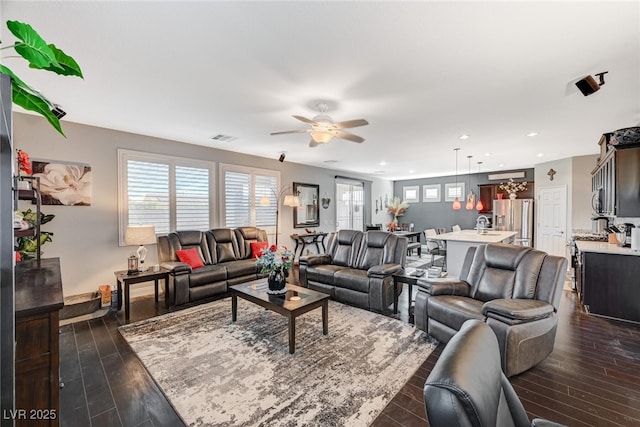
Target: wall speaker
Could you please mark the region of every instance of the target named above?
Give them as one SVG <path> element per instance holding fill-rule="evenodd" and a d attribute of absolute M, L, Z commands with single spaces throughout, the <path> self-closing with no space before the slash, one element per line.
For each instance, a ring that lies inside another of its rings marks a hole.
<path fill-rule="evenodd" d="M 591 75 L 590 75 L 574 83 L 585 97 L 592 94 L 600 89 L 600 86 Z"/>

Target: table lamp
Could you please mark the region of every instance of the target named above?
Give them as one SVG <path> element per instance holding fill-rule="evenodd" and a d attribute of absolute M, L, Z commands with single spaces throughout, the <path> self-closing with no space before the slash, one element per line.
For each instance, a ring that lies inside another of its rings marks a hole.
<path fill-rule="evenodd" d="M 125 237 L 124 241 L 125 245 L 139 245 L 136 251 L 139 261 L 139 271 L 144 271 L 144 260 L 146 257 L 148 251 L 144 245 L 147 244 L 155 244 L 156 240 L 155 227 L 152 225 L 142 225 L 138 226 L 128 226 L 125 233 Z"/>

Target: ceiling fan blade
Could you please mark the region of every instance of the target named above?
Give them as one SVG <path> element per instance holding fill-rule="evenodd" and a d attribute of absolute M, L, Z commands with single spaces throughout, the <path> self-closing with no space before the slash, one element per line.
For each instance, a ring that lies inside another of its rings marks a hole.
<path fill-rule="evenodd" d="M 334 126 L 339 129 L 346 128 L 350 128 L 368 125 L 369 124 L 367 120 L 363 119 L 355 119 L 357 120 L 352 120 L 334 123 Z"/>
<path fill-rule="evenodd" d="M 293 117 L 305 123 L 313 125 L 317 125 L 317 122 L 314 121 L 310 119 L 308 119 L 302 116 L 293 115 L 292 117 Z"/>
<path fill-rule="evenodd" d="M 283 134 L 300 133 L 306 133 L 310 130 L 306 129 L 303 129 L 305 130 L 293 130 L 287 131 L 273 132 L 269 135 L 279 135 Z"/>
<path fill-rule="evenodd" d="M 317 147 L 319 145 L 312 137 L 309 144 L 309 147 Z"/>
<path fill-rule="evenodd" d="M 340 138 L 348 140 L 353 142 L 362 143 L 365 139 L 361 137 L 344 131 L 338 130 L 330 132 L 334 135 L 334 136 Z"/>

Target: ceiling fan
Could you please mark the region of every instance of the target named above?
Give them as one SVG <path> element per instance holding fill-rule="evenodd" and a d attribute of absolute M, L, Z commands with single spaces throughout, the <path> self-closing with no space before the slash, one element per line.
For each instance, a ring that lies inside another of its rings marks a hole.
<path fill-rule="evenodd" d="M 363 142 L 364 138 L 342 130 L 346 128 L 350 128 L 368 125 L 369 123 L 363 119 L 359 119 L 340 122 L 335 122 L 331 117 L 326 114 L 329 106 L 325 103 L 318 103 L 317 107 L 320 114 L 316 115 L 312 120 L 301 116 L 293 115 L 293 117 L 311 126 L 309 129 L 294 130 L 277 132 L 272 132 L 271 135 L 277 135 L 295 133 L 309 133 L 311 136 L 310 147 L 315 147 L 321 144 L 328 143 L 332 138 L 336 137 L 359 143 Z"/>

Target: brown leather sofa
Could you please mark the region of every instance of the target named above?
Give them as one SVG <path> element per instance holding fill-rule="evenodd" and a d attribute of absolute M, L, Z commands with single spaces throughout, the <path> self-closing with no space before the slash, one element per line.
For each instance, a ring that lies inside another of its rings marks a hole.
<path fill-rule="evenodd" d="M 265 231 L 254 227 L 242 227 L 235 229 L 224 228 L 205 231 L 182 231 L 170 233 L 165 236 L 158 236 L 158 258 L 162 268 L 169 270 L 171 299 L 173 305 L 183 304 L 226 293 L 229 285 L 250 281 L 262 276 L 256 262 L 251 253 L 251 242 L 267 242 L 267 236 Z M 196 248 L 205 265 L 200 268 L 192 269 L 188 264 L 179 261 L 175 251 Z"/>
<path fill-rule="evenodd" d="M 445 279 L 419 279 L 414 313 L 416 326 L 443 342 L 447 342 L 461 327 L 466 320 L 475 319 L 485 321 L 493 330 L 498 338 L 503 370 L 507 376 L 518 374 L 534 366 L 546 358 L 553 349 L 557 324 L 556 312 L 558 308 L 567 267 L 567 260 L 527 247 L 502 244 L 488 244 L 469 249 L 459 278 Z"/>
<path fill-rule="evenodd" d="M 407 249 L 407 239 L 384 231 L 373 231 L 341 230 L 329 236 L 325 254 L 300 257 L 300 285 L 306 287 L 330 294 L 334 300 L 363 308 L 384 311 L 393 303 L 393 282 L 392 275 L 403 270 Z"/>
<path fill-rule="evenodd" d="M 485 323 L 477 320 L 466 321 L 461 329 L 446 345 L 425 383 L 423 394 L 429 425 L 434 427 L 469 426 L 561 427 L 564 425 L 538 418 L 530 422 L 525 409 L 500 367 L 500 350 L 495 335 Z"/>

